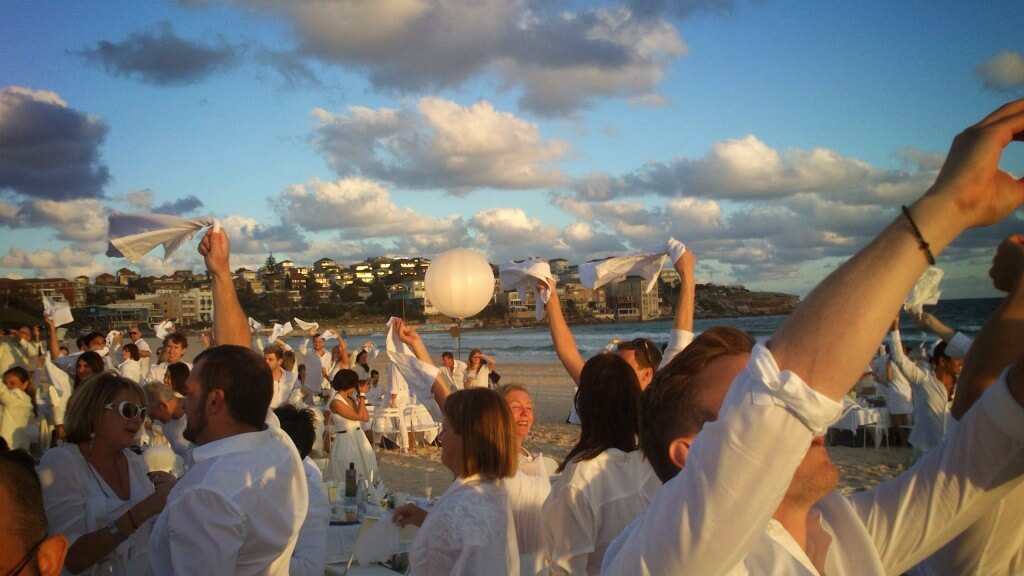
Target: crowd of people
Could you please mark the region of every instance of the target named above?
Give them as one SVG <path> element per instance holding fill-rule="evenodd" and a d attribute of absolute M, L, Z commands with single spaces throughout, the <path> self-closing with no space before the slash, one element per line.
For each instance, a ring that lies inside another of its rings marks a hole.
<path fill-rule="evenodd" d="M 45 347 L 40 331 L 21 330 L 0 341 L 3 454 L 0 458 L 0 518 L 0 573 L 222 574 L 324 574 L 329 510 L 322 483 L 353 464 L 367 477 L 377 473 L 369 405 L 386 411 L 419 402 L 439 414 L 441 462 L 456 479 L 431 508 L 407 504 L 392 511 L 392 522 L 420 527 L 408 550 L 409 574 L 696 574 L 1015 574 L 1024 572 L 1024 442 L 1024 235 L 1011 236 L 997 247 L 990 272 L 994 287 L 1008 295 L 972 342 L 927 313 L 915 320 L 942 339 L 923 366 L 910 359 L 893 317 L 923 270 L 965 230 L 1001 221 L 1024 203 L 1024 184 L 998 168 L 1003 148 L 1024 135 L 1024 99 L 1002 107 L 957 137 L 935 184 L 864 248 L 824 279 L 766 342 L 731 327 L 715 327 L 693 335 L 694 255 L 688 250 L 674 263 L 682 281 L 672 334 L 664 351 L 647 339 L 622 340 L 613 351 L 582 359 L 552 284 L 539 281 L 555 351 L 577 388 L 571 418 L 580 422 L 580 437 L 551 478 L 542 455 L 528 450 L 534 399 L 516 383 L 495 388 L 495 359 L 474 349 L 464 362 L 445 352 L 425 383 L 394 377 L 391 365 L 382 384 L 369 365 L 374 346 L 369 342 L 353 355 L 338 332 L 312 329 L 296 352 L 283 340 L 256 344 L 231 282 L 228 238 L 221 230 L 208 230 L 198 246 L 211 278 L 215 313 L 209 347 L 188 364 L 186 336 L 171 333 L 154 356 L 136 328 L 128 331 L 131 342 L 93 332 L 78 339 L 74 354 L 61 347 L 51 320 Z M 824 447 L 824 436 L 867 367 L 884 387 L 895 423 L 914 422 L 908 439 L 921 456 L 911 468 L 874 488 L 847 497 L 837 492 L 838 474 Z M 400 347 L 426 367 L 434 362 L 415 329 L 396 319 L 390 325 L 388 353 Z M 169 445 L 169 466 L 155 466 L 161 441 Z M 329 455 L 326 479 L 310 456 Z M 25 450 L 34 445 L 46 448 L 38 464 Z"/>

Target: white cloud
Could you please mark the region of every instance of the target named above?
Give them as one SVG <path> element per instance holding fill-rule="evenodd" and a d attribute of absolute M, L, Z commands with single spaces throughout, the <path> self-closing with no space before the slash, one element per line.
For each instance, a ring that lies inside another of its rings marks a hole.
<path fill-rule="evenodd" d="M 999 92 L 1019 92 L 1024 86 L 1024 55 L 1018 52 L 1006 50 L 978 65 L 975 69 L 975 74 L 987 88 Z"/>
<path fill-rule="evenodd" d="M 314 110 L 313 115 L 320 122 L 312 141 L 325 156 L 329 165 L 341 176 L 358 175 L 390 182 L 408 188 L 442 188 L 454 193 L 464 193 L 479 187 L 519 189 L 558 185 L 566 179 L 562 172 L 550 164 L 566 159 L 571 151 L 569 144 L 561 140 L 544 140 L 536 124 L 521 119 L 510 113 L 495 110 L 490 102 L 481 101 L 467 107 L 441 98 L 422 98 L 414 111 L 383 108 L 375 110 L 355 106 L 349 107 L 347 115 L 335 115 L 321 109 Z"/>
<path fill-rule="evenodd" d="M 137 209 L 146 209 L 151 206 L 154 198 L 154 192 L 149 189 L 134 190 L 126 194 L 126 201 L 130 207 Z"/>
<path fill-rule="evenodd" d="M 107 266 L 94 260 L 93 253 L 69 247 L 63 247 L 56 251 L 46 250 L 39 250 L 28 252 L 16 247 L 10 249 L 7 253 L 0 257 L 0 267 L 24 270 L 31 270 L 30 277 L 47 278 L 61 277 L 70 279 L 76 276 L 85 275 L 92 277 L 107 270 Z"/>

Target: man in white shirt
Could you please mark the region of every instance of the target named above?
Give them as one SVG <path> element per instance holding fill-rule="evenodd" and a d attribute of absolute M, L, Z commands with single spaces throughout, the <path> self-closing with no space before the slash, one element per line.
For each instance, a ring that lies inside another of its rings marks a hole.
<path fill-rule="evenodd" d="M 187 419 L 182 401 L 183 397 L 163 382 L 149 382 L 144 387 L 147 397 L 149 412 L 152 419 L 160 423 L 162 433 L 175 453 L 187 462 L 187 456 L 193 444 L 184 438 L 184 433 L 187 423 Z"/>
<path fill-rule="evenodd" d="M 891 361 L 894 370 L 899 372 L 910 383 L 913 392 L 914 422 L 909 438 L 911 445 L 924 454 L 940 444 L 945 436 L 945 430 L 953 391 L 963 365 L 962 358 L 953 358 L 946 353 L 948 343 L 943 341 L 937 344 L 933 352 L 930 370 L 925 370 L 916 365 L 904 352 L 897 321 L 894 321 L 891 333 L 892 351 Z"/>
<path fill-rule="evenodd" d="M 163 346 L 166 356 L 166 361 L 151 366 L 150 370 L 146 373 L 145 382 L 163 382 L 167 369 L 168 365 L 178 362 L 183 362 L 192 370 L 192 364 L 188 362 L 184 362 L 184 357 L 187 352 L 188 346 L 188 338 L 183 334 L 177 333 L 173 333 L 166 336 L 163 341 Z"/>
<path fill-rule="evenodd" d="M 609 548 L 603 567 L 604 574 L 900 574 L 955 536 L 1022 482 L 1024 475 L 1024 357 L 990 388 L 947 442 L 921 459 L 911 470 L 871 490 L 846 498 L 833 491 L 839 479 L 820 438 L 841 409 L 839 401 L 855 383 L 905 295 L 929 263 L 965 229 L 1002 220 L 1024 202 L 1024 185 L 997 168 L 1002 148 L 1024 130 L 1023 100 L 1007 105 L 958 136 L 934 187 L 867 246 L 826 278 L 787 319 L 767 346 L 756 344 L 748 356 L 741 350 L 753 340 L 724 355 L 696 362 L 703 349 L 722 346 L 703 335 L 673 362 L 674 367 L 696 366 L 695 372 L 666 371 L 645 395 L 645 403 L 653 400 L 678 377 L 676 402 L 660 404 L 660 410 L 681 416 L 658 435 L 662 464 L 654 467 L 668 479 L 645 515 L 633 523 Z M 644 451 L 657 458 L 651 441 L 642 442 Z M 867 308 L 852 303 L 872 302 Z"/>
<path fill-rule="evenodd" d="M 168 494 L 166 506 L 154 524 L 149 545 L 150 574 L 184 574 L 287 575 L 290 560 L 308 505 L 306 480 L 299 454 L 290 440 L 278 427 L 265 425 L 273 390 L 272 378 L 266 362 L 250 348 L 251 336 L 246 316 L 241 309 L 231 281 L 227 235 L 211 228 L 200 243 L 199 252 L 204 256 L 212 284 L 215 318 L 213 329 L 214 346 L 200 354 L 186 384 L 185 410 L 188 419 L 184 436 L 196 445 L 192 452 L 193 465 Z"/>
<path fill-rule="evenodd" d="M 282 364 L 284 351 L 278 344 L 272 344 L 263 349 L 264 358 L 272 374 L 274 389 L 274 394 L 271 403 L 271 410 L 288 404 L 292 390 L 295 386 L 296 380 L 296 375 L 283 369 Z"/>
<path fill-rule="evenodd" d="M 56 328 L 49 317 L 43 317 L 49 328 L 49 350 L 51 358 L 54 364 L 69 374 L 74 379 L 78 359 L 85 351 L 93 351 L 99 353 L 107 369 L 111 369 L 113 365 L 108 353 L 105 335 L 98 332 L 92 332 L 80 338 L 79 351 L 75 353 L 61 356 L 60 347 L 56 335 Z"/>
<path fill-rule="evenodd" d="M 311 409 L 298 409 L 289 405 L 273 409 L 280 423 L 280 427 L 293 441 L 301 457 L 306 476 L 308 495 L 308 510 L 300 531 L 296 545 L 291 557 L 289 576 L 323 576 L 326 564 L 326 541 L 327 531 L 330 521 L 330 506 L 323 491 L 322 473 L 309 456 L 313 446 L 316 434 L 313 422 L 315 417 Z"/>
<path fill-rule="evenodd" d="M 149 373 L 151 364 L 150 359 L 152 355 L 152 351 L 149 345 L 142 336 L 140 327 L 136 325 L 131 325 L 128 331 L 129 336 L 132 342 L 138 347 L 140 359 L 141 372 L 144 376 Z"/>
<path fill-rule="evenodd" d="M 307 393 L 314 395 L 319 394 L 324 389 L 330 387 L 327 377 L 332 365 L 332 359 L 328 350 L 324 349 L 324 340 L 321 334 L 315 333 L 303 341 L 299 348 L 299 353 L 304 357 L 305 371 L 305 378 L 303 382 L 303 386 Z M 312 339 L 312 349 L 308 346 Z"/>
<path fill-rule="evenodd" d="M 460 360 L 455 360 L 453 354 L 449 351 L 442 352 L 442 366 L 440 372 L 442 378 L 450 393 L 461 390 L 463 386 L 463 380 L 467 364 Z"/>

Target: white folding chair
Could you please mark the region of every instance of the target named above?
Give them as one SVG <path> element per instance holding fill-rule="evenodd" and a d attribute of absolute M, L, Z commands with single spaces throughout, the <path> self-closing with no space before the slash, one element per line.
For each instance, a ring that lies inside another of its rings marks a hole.
<path fill-rule="evenodd" d="M 872 431 L 872 437 L 875 442 L 876 447 L 880 446 L 880 442 L 878 439 L 878 434 L 881 434 L 887 448 L 889 448 L 889 432 L 888 428 L 880 419 L 876 418 L 875 420 L 864 425 L 864 438 L 863 447 L 866 447 L 868 436 L 868 432 Z"/>

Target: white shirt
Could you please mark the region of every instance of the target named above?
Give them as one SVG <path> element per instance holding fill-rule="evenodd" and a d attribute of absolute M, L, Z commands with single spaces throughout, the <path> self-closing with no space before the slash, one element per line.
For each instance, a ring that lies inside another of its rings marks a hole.
<path fill-rule="evenodd" d="M 150 371 L 146 374 L 145 381 L 141 384 L 153 382 L 163 383 L 167 370 L 170 363 L 166 362 L 162 362 L 151 366 Z M 182 362 L 191 370 L 193 367 L 192 363 L 186 362 Z"/>
<path fill-rule="evenodd" d="M 767 349 L 758 344 L 745 371 L 734 380 L 716 422 L 707 423 L 690 448 L 685 468 L 661 489 L 646 514 L 631 525 L 608 549 L 602 574 L 654 574 L 799 575 L 819 574 L 802 549 L 781 525 L 771 519 L 814 435 L 822 434 L 842 406 L 813 391 L 791 372 L 780 373 Z M 990 389 L 968 414 L 960 433 L 922 458 L 912 469 L 872 489 L 846 498 L 834 492 L 813 506 L 821 528 L 832 537 L 821 552 L 828 576 L 901 574 L 917 563 L 1019 484 L 1024 473 L 1024 409 L 1011 397 L 1004 381 Z"/>
<path fill-rule="evenodd" d="M 570 463 L 552 485 L 551 493 L 543 507 L 543 513 L 547 520 L 548 550 L 551 560 L 551 575 L 569 574 L 573 575 L 598 574 L 607 548 L 628 524 L 647 510 L 661 483 L 639 449 L 628 453 L 611 447 L 590 460 L 577 460 Z"/>
<path fill-rule="evenodd" d="M 141 362 L 130 358 L 121 363 L 118 367 L 118 372 L 121 376 L 132 380 L 136 382 L 139 382 L 142 375 Z"/>
<path fill-rule="evenodd" d="M 487 574 L 519 574 L 519 565 L 514 522 L 505 492 L 496 482 L 483 480 L 478 475 L 465 478 L 457 478 L 445 492 L 425 520 L 409 550 L 409 576 L 475 576 Z"/>
<path fill-rule="evenodd" d="M 190 574 L 282 575 L 288 573 L 290 558 L 307 511 L 308 499 L 305 474 L 294 444 L 279 428 L 271 426 L 262 431 L 235 435 L 197 447 L 192 450 L 193 465 L 171 490 L 164 509 L 157 519 L 151 539 L 149 573 L 157 575 Z"/>
<path fill-rule="evenodd" d="M 28 451 L 31 442 L 38 437 L 38 429 L 33 432 L 32 427 L 36 422 L 36 418 L 33 412 L 33 405 L 31 397 L 22 389 L 9 389 L 0 382 L 0 437 L 4 438 L 11 449 L 23 449 Z"/>
<path fill-rule="evenodd" d="M 678 329 L 672 329 L 667 347 L 663 353 L 661 362 L 657 368 L 659 369 L 667 365 L 671 360 L 688 346 L 694 340 L 694 334 L 690 331 Z"/>
<path fill-rule="evenodd" d="M 121 500 L 86 460 L 76 444 L 65 444 L 46 450 L 37 469 L 43 491 L 44 505 L 50 532 L 63 534 L 67 537 L 69 547 L 84 535 L 104 527 L 124 514 L 127 510 L 153 493 L 155 489 L 147 474 L 149 470 L 142 457 L 126 449 L 123 453 L 128 462 L 130 493 L 129 501 Z M 120 557 L 124 562 L 127 574 L 145 573 L 148 542 L 153 523 L 151 519 L 146 521 L 107 557 Z M 71 574 L 66 568 L 63 574 Z"/>
<path fill-rule="evenodd" d="M 928 452 L 942 442 L 945 435 L 945 424 L 951 405 L 946 388 L 930 369 L 926 371 L 917 366 L 903 352 L 899 331 L 892 331 L 891 342 L 893 369 L 902 373 L 903 377 L 910 383 L 913 391 L 914 420 L 909 439 L 910 443 L 917 449 L 923 452 Z"/>
<path fill-rule="evenodd" d="M 294 388 L 298 376 L 290 372 L 281 368 L 282 377 L 273 381 L 273 389 L 274 391 L 270 407 L 272 409 L 288 404 L 292 389 Z"/>
<path fill-rule="evenodd" d="M 533 576 L 543 569 L 547 551 L 545 521 L 542 508 L 544 503 L 551 491 L 551 483 L 541 454 L 526 455 L 520 450 L 516 476 L 504 480 L 504 484 L 515 525 L 521 572 L 523 576 Z"/>
<path fill-rule="evenodd" d="M 140 353 L 140 356 L 141 374 L 148 374 L 151 364 L 150 357 L 144 356 L 141 355 L 142 352 L 150 352 L 152 355 L 152 351 L 149 345 L 141 336 L 138 340 L 134 340 L 132 341 L 137 347 Z"/>
<path fill-rule="evenodd" d="M 309 340 L 307 337 L 298 350 L 303 357 L 306 368 L 306 376 L 302 386 L 308 391 L 313 394 L 318 394 L 323 388 L 329 388 L 329 382 L 323 375 L 323 370 L 332 366 L 331 354 L 325 349 L 321 349 L 319 352 L 309 345 Z"/>
<path fill-rule="evenodd" d="M 67 372 L 61 369 L 51 361 L 49 355 L 44 355 L 44 368 L 47 374 L 50 384 L 49 383 L 48 393 L 53 412 L 54 425 L 63 425 L 66 408 L 67 403 L 73 390 L 72 379 Z"/>
<path fill-rule="evenodd" d="M 454 392 L 463 388 L 463 386 L 467 364 L 460 360 L 453 360 L 454 365 L 452 369 L 447 368 L 443 364 L 440 368 L 440 373 L 443 381 L 448 388 L 449 392 Z"/>
<path fill-rule="evenodd" d="M 481 364 L 478 370 L 469 369 L 467 364 L 463 378 L 463 387 L 466 388 L 480 387 L 485 388 L 489 388 L 490 386 L 489 378 L 490 370 L 487 364 L 481 363 Z"/>
<path fill-rule="evenodd" d="M 308 492 L 308 510 L 301 527 L 296 545 L 291 557 L 289 572 L 290 576 L 323 576 L 326 564 L 326 537 L 330 519 L 330 506 L 323 492 L 323 481 L 321 472 L 315 463 L 307 456 L 302 461 Z"/>

